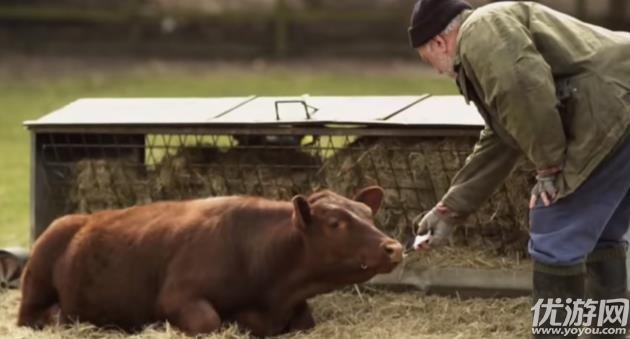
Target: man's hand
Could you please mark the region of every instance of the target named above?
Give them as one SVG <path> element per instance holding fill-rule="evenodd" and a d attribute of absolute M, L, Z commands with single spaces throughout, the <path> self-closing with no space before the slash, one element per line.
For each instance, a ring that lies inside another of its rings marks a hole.
<path fill-rule="evenodd" d="M 557 174 L 561 171 L 559 169 L 554 171 L 539 171 L 536 177 L 537 182 L 533 188 L 531 192 L 529 207 L 531 209 L 535 207 L 538 201 L 538 199 L 542 199 L 545 206 L 550 206 L 555 199 L 557 195 L 557 189 L 555 183 L 557 178 Z"/>
<path fill-rule="evenodd" d="M 430 234 L 430 239 L 420 247 L 428 247 L 429 245 L 440 246 L 446 244 L 450 239 L 455 227 L 457 220 L 454 213 L 450 211 L 447 207 L 440 203 L 429 211 L 421 214 L 414 219 L 413 223 L 417 228 L 416 235 L 423 235 Z"/>

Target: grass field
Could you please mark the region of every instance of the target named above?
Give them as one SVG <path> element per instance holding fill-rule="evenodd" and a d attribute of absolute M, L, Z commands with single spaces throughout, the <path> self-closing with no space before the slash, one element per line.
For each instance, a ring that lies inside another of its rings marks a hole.
<path fill-rule="evenodd" d="M 456 89 L 452 81 L 439 77 L 417 63 L 404 62 L 328 61 L 309 61 L 277 63 L 268 63 L 261 61 L 235 63 L 127 60 L 103 61 L 53 58 L 37 59 L 22 57 L 2 57 L 0 61 L 0 246 L 28 245 L 29 219 L 29 133 L 21 126 L 24 120 L 35 119 L 78 98 L 85 97 L 199 97 L 257 95 L 299 95 L 307 93 L 314 95 L 415 95 L 423 93 L 442 94 L 456 94 Z"/>

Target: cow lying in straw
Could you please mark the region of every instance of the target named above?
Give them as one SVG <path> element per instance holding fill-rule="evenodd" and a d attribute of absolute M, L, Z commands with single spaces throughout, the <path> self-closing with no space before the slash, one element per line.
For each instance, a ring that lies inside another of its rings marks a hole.
<path fill-rule="evenodd" d="M 96 325 L 133 331 L 153 322 L 167 321 L 190 335 L 215 331 L 225 322 L 234 322 L 258 337 L 314 327 L 314 321 L 306 299 L 350 284 L 364 282 L 379 273 L 390 272 L 402 259 L 402 246 L 376 229 L 372 220 L 383 199 L 383 189 L 368 186 L 351 200 L 329 191 L 316 192 L 308 197 L 295 196 L 290 203 L 251 197 L 221 197 L 179 202 L 161 202 L 126 209 L 105 211 L 89 215 L 71 215 L 55 220 L 36 242 L 23 276 L 22 296 L 17 325 L 40 328 L 48 323 L 57 309 L 60 322 L 86 321 Z"/>

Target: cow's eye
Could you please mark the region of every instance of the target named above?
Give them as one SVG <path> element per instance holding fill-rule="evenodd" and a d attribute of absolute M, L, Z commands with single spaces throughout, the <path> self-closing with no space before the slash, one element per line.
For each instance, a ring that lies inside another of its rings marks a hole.
<path fill-rule="evenodd" d="M 336 229 L 340 227 L 340 223 L 341 222 L 338 221 L 334 222 L 331 224 L 331 228 Z"/>

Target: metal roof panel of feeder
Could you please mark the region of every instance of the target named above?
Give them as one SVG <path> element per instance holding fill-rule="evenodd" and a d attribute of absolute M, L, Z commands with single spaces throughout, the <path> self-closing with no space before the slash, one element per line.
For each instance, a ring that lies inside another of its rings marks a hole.
<path fill-rule="evenodd" d="M 211 123 L 264 123 L 301 124 L 334 123 L 369 124 L 383 120 L 409 107 L 422 100 L 425 96 L 297 96 L 295 97 L 259 97 L 221 116 L 209 121 Z"/>
<path fill-rule="evenodd" d="M 179 124 L 204 123 L 216 116 L 239 106 L 254 98 L 252 97 L 226 97 L 222 98 L 92 98 L 80 99 L 35 121 L 28 121 L 25 125 L 99 125 L 103 124 L 122 125 L 149 124 Z"/>
<path fill-rule="evenodd" d="M 467 105 L 461 97 L 455 96 L 310 96 L 306 95 L 287 97 L 254 97 L 190 98 L 91 98 L 78 100 L 35 121 L 24 122 L 28 127 L 53 126 L 94 125 L 140 126 L 161 125 L 245 125 L 258 124 L 305 125 L 345 124 L 387 126 L 397 125 L 408 126 L 453 126 L 474 127 L 483 126 L 483 121 L 473 106 Z"/>
<path fill-rule="evenodd" d="M 451 126 L 472 126 L 476 127 L 484 125 L 484 122 L 474 105 L 467 105 L 464 98 L 460 96 L 432 96 L 421 101 L 387 120 L 387 123 L 402 125 L 435 125 L 442 126 L 446 125 Z"/>

